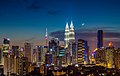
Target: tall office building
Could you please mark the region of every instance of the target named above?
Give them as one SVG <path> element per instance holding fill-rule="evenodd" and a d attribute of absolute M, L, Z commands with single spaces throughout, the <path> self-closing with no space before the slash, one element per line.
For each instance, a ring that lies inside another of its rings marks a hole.
<path fill-rule="evenodd" d="M 88 48 L 87 41 L 86 41 L 82 39 L 78 39 L 77 48 L 77 60 L 78 64 L 86 64 L 87 60 L 87 56 Z"/>
<path fill-rule="evenodd" d="M 70 30 L 69 27 L 68 22 L 66 23 L 65 32 L 65 39 L 64 37 L 65 43 L 65 48 L 67 48 L 69 44 L 70 43 L 74 43 L 75 39 L 74 35 L 75 33 L 74 32 L 74 28 L 72 20 L 70 24 Z"/>
<path fill-rule="evenodd" d="M 44 50 L 44 46 L 37 46 L 37 64 L 40 66 L 44 63 L 45 59 L 45 54 L 43 48 Z"/>
<path fill-rule="evenodd" d="M 15 56 L 19 56 L 19 46 L 12 46 L 12 54 Z"/>
<path fill-rule="evenodd" d="M 48 50 L 45 55 L 45 62 L 46 66 L 50 66 L 52 62 L 52 55 Z"/>
<path fill-rule="evenodd" d="M 9 51 L 10 49 L 10 39 L 8 38 L 4 38 L 3 43 L 3 48 L 2 46 L 4 60 L 4 73 L 5 75 L 9 75 L 10 73 L 10 63 L 9 65 L 10 61 Z"/>
<path fill-rule="evenodd" d="M 9 53 L 11 53 L 10 56 L 10 72 L 15 74 L 19 74 L 19 46 L 12 46 L 11 52 Z"/>
<path fill-rule="evenodd" d="M 64 40 L 65 40 L 66 58 L 67 59 L 66 62 L 67 62 L 67 64 L 72 64 L 74 62 L 74 59 L 75 57 L 73 57 L 73 45 L 75 43 L 75 37 L 74 36 L 75 33 L 74 33 L 74 26 L 73 26 L 73 22 L 71 21 L 71 23 L 70 23 L 70 29 L 69 29 L 69 26 L 68 23 L 66 23 L 66 28 L 65 28 L 65 39 Z M 75 56 L 75 55 L 74 56 Z"/>
<path fill-rule="evenodd" d="M 73 22 L 71 21 L 69 33 L 69 37 L 70 47 L 70 64 L 73 64 L 74 63 L 73 52 L 73 43 L 75 43 L 74 30 Z"/>
<path fill-rule="evenodd" d="M 115 68 L 120 69 L 120 48 L 119 48 L 115 50 L 114 51 L 114 58 Z"/>
<path fill-rule="evenodd" d="M 24 54 L 25 51 L 23 47 L 20 47 L 19 54 L 20 58 L 25 56 L 25 52 Z"/>
<path fill-rule="evenodd" d="M 36 46 L 36 50 L 37 56 L 36 57 L 37 65 L 40 66 L 44 64 L 45 62 L 45 55 L 47 51 L 47 47 L 45 46 Z"/>
<path fill-rule="evenodd" d="M 98 30 L 97 35 L 97 41 L 98 39 L 97 45 L 98 50 L 99 48 L 103 47 L 103 30 Z"/>
<path fill-rule="evenodd" d="M 101 64 L 105 66 L 106 66 L 106 48 L 100 48 L 102 49 L 97 49 L 96 52 L 96 56 L 95 61 L 96 59 L 96 64 Z"/>
<path fill-rule="evenodd" d="M 59 54 L 59 42 L 58 38 L 52 38 L 50 42 L 49 40 L 49 51 L 52 55 L 52 60 L 51 58 L 52 61 L 52 65 L 53 63 L 56 67 L 57 65 L 57 57 Z"/>
<path fill-rule="evenodd" d="M 89 49 L 88 42 L 86 40 L 84 46 L 85 46 L 84 57 L 84 64 L 89 64 L 90 60 L 89 62 Z"/>
<path fill-rule="evenodd" d="M 4 62 L 3 52 L 2 49 L 2 45 L 0 45 L 0 73 L 4 73 L 3 72 L 4 67 L 3 69 Z"/>
<path fill-rule="evenodd" d="M 4 38 L 3 45 L 3 49 L 2 47 L 3 53 L 4 56 L 8 56 L 8 55 L 10 48 L 10 39 L 8 38 Z"/>
<path fill-rule="evenodd" d="M 66 64 L 65 63 L 65 59 L 64 54 L 65 56 L 65 51 L 64 46 L 59 46 L 59 55 L 57 60 L 57 64 L 59 68 L 62 68 L 62 65 Z"/>
<path fill-rule="evenodd" d="M 115 51 L 114 47 L 112 43 L 109 43 L 108 47 L 106 49 L 106 57 L 107 67 L 110 68 L 114 68 L 115 67 L 114 58 L 114 51 Z"/>
<path fill-rule="evenodd" d="M 27 57 L 29 62 L 32 62 L 32 47 L 31 43 L 25 43 L 24 45 L 25 53 L 25 57 Z"/>
<path fill-rule="evenodd" d="M 28 58 L 26 57 L 21 57 L 20 59 L 19 68 L 20 66 L 19 72 L 20 74 L 18 75 L 22 76 L 26 76 L 24 75 L 28 74 L 28 66 L 29 68 Z"/>
<path fill-rule="evenodd" d="M 2 64 L 2 57 L 3 59 L 2 52 L 2 46 L 0 46 L 0 64 Z"/>
<path fill-rule="evenodd" d="M 38 52 L 36 48 L 34 50 L 33 48 L 32 57 L 32 63 L 37 64 Z"/>
<path fill-rule="evenodd" d="M 74 43 L 75 39 L 74 34 L 74 28 L 72 20 L 71 22 L 69 32 L 69 41 L 72 43 Z"/>
<path fill-rule="evenodd" d="M 76 60 L 77 56 L 76 53 L 77 55 L 77 45 L 75 41 L 72 45 L 72 64 L 78 63 L 77 62 L 77 58 Z"/>

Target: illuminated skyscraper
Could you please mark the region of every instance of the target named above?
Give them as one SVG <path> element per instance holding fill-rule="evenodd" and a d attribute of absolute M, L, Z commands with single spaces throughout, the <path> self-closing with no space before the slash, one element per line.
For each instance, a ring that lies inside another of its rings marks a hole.
<path fill-rule="evenodd" d="M 43 57 L 45 57 L 44 53 L 43 55 L 43 50 L 44 46 L 37 46 L 37 63 L 39 66 L 42 65 L 43 61 Z"/>
<path fill-rule="evenodd" d="M 2 57 L 3 59 L 2 53 L 2 49 L 0 45 L 0 65 L 2 62 Z"/>
<path fill-rule="evenodd" d="M 77 60 L 78 64 L 86 64 L 87 59 L 87 55 L 88 49 L 87 41 L 86 41 L 82 39 L 78 39 L 77 48 Z"/>
<path fill-rule="evenodd" d="M 35 65 L 37 62 L 37 60 L 38 56 L 37 58 L 38 54 L 37 56 L 38 52 L 37 49 L 33 49 L 32 56 L 32 61 Z"/>
<path fill-rule="evenodd" d="M 74 30 L 73 22 L 71 21 L 69 33 L 69 40 L 70 46 L 69 44 L 70 52 L 70 64 L 72 64 L 76 61 L 72 61 L 74 60 L 73 57 L 74 59 L 73 55 L 74 57 L 73 52 L 73 43 L 75 43 Z"/>
<path fill-rule="evenodd" d="M 120 48 L 119 48 L 115 50 L 114 51 L 114 58 L 115 68 L 120 69 Z"/>
<path fill-rule="evenodd" d="M 25 52 L 25 57 L 27 57 L 29 62 L 32 62 L 32 52 L 31 43 L 26 43 L 24 44 Z"/>
<path fill-rule="evenodd" d="M 24 75 L 28 74 L 28 69 L 29 65 L 27 64 L 29 64 L 28 59 L 27 57 L 21 57 L 20 60 L 20 64 L 19 62 L 20 69 L 19 70 L 20 74 L 18 75 L 22 76 L 26 76 Z"/>
<path fill-rule="evenodd" d="M 75 40 L 74 33 L 75 35 L 74 30 L 73 22 L 71 20 L 70 26 L 70 30 L 68 24 L 69 23 L 66 23 L 65 34 L 65 44 L 66 54 L 66 58 L 64 58 L 68 60 L 65 60 L 67 64 L 72 64 L 74 62 L 75 64 L 74 58 L 75 60 L 75 55 L 74 56 L 73 58 L 73 54 L 75 54 L 74 51 L 76 50 L 73 51 L 73 44 L 75 44 Z M 74 45 L 74 47 L 75 47 L 75 46 Z"/>
<path fill-rule="evenodd" d="M 97 45 L 98 50 L 99 48 L 103 47 L 103 30 L 98 30 L 97 35 L 97 41 L 98 39 Z"/>
<path fill-rule="evenodd" d="M 2 45 L 0 45 L 0 73 L 3 73 L 3 69 L 5 68 L 3 68 L 4 64 L 4 60 L 2 48 Z"/>
<path fill-rule="evenodd" d="M 36 57 L 38 66 L 40 66 L 44 64 L 45 62 L 45 56 L 47 48 L 46 46 L 36 46 L 37 50 L 37 59 Z"/>
<path fill-rule="evenodd" d="M 49 50 L 52 55 L 52 59 L 49 59 L 53 62 L 51 63 L 55 65 L 56 67 L 57 65 L 57 57 L 59 54 L 59 42 L 58 38 L 52 38 L 50 42 L 49 40 Z"/>
<path fill-rule="evenodd" d="M 65 48 L 67 48 L 69 44 L 69 29 L 68 22 L 66 23 L 65 32 L 65 39 L 64 37 L 65 43 Z"/>
<path fill-rule="evenodd" d="M 114 68 L 115 67 L 114 60 L 114 51 L 115 51 L 114 47 L 112 43 L 109 43 L 108 47 L 106 49 L 106 57 L 107 67 L 110 68 Z"/>
<path fill-rule="evenodd" d="M 74 43 L 75 39 L 74 34 L 74 29 L 73 22 L 71 21 L 69 33 L 69 41 L 72 43 Z"/>
<path fill-rule="evenodd" d="M 12 52 L 14 56 L 19 56 L 19 46 L 12 46 Z"/>
<path fill-rule="evenodd" d="M 8 38 L 4 38 L 2 50 L 3 50 L 4 62 L 4 73 L 5 75 L 9 75 L 10 71 L 10 63 L 9 65 L 10 61 L 10 57 L 9 53 L 10 47 L 10 39 Z"/>
<path fill-rule="evenodd" d="M 10 70 L 12 73 L 19 74 L 19 46 L 12 46 L 12 49 L 10 57 Z"/>

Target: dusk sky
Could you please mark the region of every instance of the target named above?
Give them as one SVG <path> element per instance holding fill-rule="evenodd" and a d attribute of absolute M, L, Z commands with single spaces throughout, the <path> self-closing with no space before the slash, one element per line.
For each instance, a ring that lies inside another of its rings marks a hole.
<path fill-rule="evenodd" d="M 18 44 L 23 41 L 33 38 L 33 39 L 38 40 L 43 39 L 45 35 L 45 29 L 48 28 L 49 35 L 52 32 L 54 32 L 65 29 L 66 22 L 70 22 L 72 20 L 74 24 L 75 30 L 81 30 L 78 32 L 90 32 L 91 30 L 95 33 L 97 29 L 102 29 L 106 31 L 104 32 L 111 32 L 115 34 L 112 39 L 115 38 L 119 39 L 120 37 L 116 37 L 116 33 L 119 34 L 120 34 L 120 29 L 119 31 L 120 25 L 120 0 L 0 0 L 0 39 L 7 37 L 11 38 L 14 42 L 14 43 Z M 85 25 L 83 26 L 80 24 L 84 23 Z"/>

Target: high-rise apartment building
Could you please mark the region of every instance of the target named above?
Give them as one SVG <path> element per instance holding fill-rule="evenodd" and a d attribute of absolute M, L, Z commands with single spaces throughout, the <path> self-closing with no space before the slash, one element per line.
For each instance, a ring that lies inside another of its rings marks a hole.
<path fill-rule="evenodd" d="M 25 57 L 27 57 L 29 62 L 32 62 L 32 44 L 30 43 L 25 43 L 24 46 L 25 53 Z"/>

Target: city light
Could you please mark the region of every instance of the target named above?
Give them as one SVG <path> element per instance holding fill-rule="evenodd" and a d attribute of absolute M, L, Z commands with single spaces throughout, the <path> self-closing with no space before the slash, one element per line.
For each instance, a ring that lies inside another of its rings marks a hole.
<path fill-rule="evenodd" d="M 120 76 L 120 25 L 120 0 L 93 0 L 95 1 L 87 0 L 31 0 L 0 0 L 0 38 L 0 76 Z"/>

